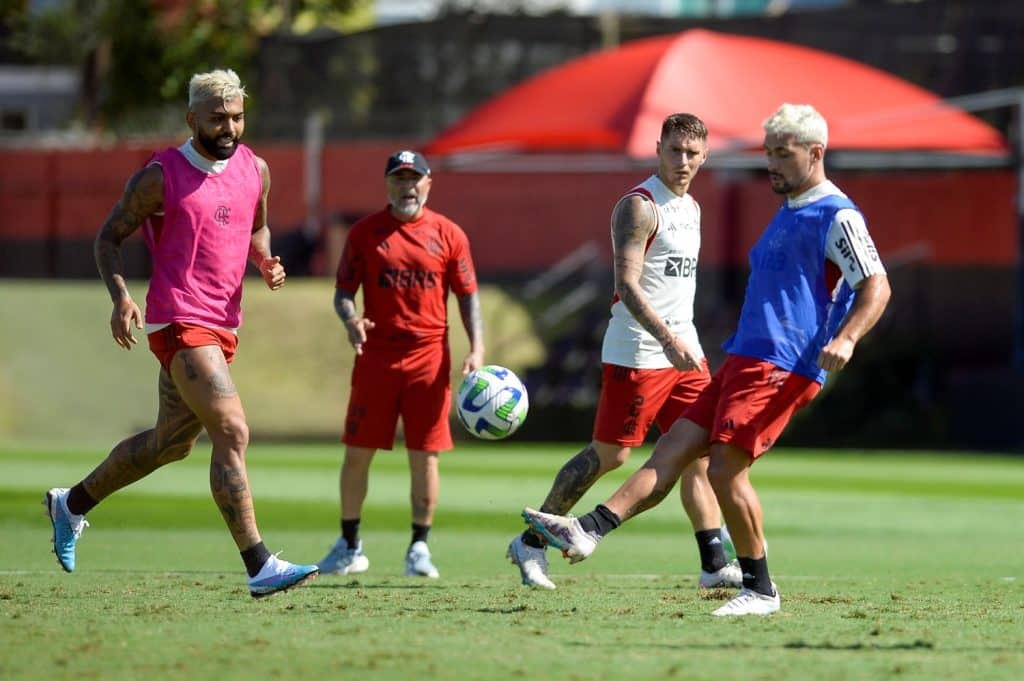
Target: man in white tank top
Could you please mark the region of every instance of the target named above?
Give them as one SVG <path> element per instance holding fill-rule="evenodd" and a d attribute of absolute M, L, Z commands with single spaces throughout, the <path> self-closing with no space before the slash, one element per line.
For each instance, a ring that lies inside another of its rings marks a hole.
<path fill-rule="evenodd" d="M 697 263 L 700 244 L 700 207 L 687 191 L 707 156 L 707 128 L 699 118 L 690 114 L 674 114 L 665 118 L 657 146 L 658 172 L 625 194 L 613 208 L 611 230 L 614 258 L 615 294 L 602 351 L 603 380 L 592 442 L 561 468 L 540 511 L 564 516 L 602 475 L 624 464 L 633 447 L 641 445 L 654 422 L 664 433 L 711 380 L 693 321 Z M 700 587 L 740 587 L 743 578 L 736 563 L 725 556 L 718 503 L 707 477 L 707 459 L 698 459 L 682 473 L 681 501 L 693 525 L 701 559 Z M 519 566 L 523 584 L 533 587 L 555 589 L 548 575 L 544 538 L 529 529 L 510 543 L 506 558 Z"/>

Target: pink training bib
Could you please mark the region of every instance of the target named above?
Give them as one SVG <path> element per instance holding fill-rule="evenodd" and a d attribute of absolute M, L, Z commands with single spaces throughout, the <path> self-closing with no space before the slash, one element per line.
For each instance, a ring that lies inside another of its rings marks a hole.
<path fill-rule="evenodd" d="M 146 301 L 146 324 L 184 322 L 235 329 L 241 325 L 242 282 L 249 254 L 254 218 L 262 190 L 262 179 L 252 151 L 241 143 L 225 169 L 221 174 L 208 174 L 196 168 L 174 147 L 154 154 L 149 163 L 160 163 L 164 177 L 164 215 L 150 217 L 144 228 L 144 235 L 152 257 L 152 273 Z"/>

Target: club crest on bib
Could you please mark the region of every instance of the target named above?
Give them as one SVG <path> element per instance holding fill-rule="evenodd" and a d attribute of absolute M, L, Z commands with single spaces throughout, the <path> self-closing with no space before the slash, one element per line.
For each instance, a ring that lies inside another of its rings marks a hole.
<path fill-rule="evenodd" d="M 214 220 L 222 226 L 227 226 L 230 222 L 230 209 L 228 206 L 220 205 L 216 208 L 214 215 Z"/>

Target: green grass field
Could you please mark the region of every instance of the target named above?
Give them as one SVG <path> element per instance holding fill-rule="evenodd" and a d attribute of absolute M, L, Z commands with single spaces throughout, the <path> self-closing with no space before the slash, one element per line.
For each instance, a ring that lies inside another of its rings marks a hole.
<path fill-rule="evenodd" d="M 765 508 L 772 572 L 783 596 L 783 611 L 772 617 L 721 620 L 708 615 L 729 594 L 696 590 L 697 552 L 676 495 L 608 537 L 588 561 L 571 567 L 549 551 L 557 592 L 532 592 L 519 586 L 517 570 L 502 559 L 508 540 L 522 527 L 518 510 L 541 501 L 552 476 L 572 448 L 497 443 L 461 446 L 443 458 L 442 499 L 431 541 L 441 580 L 421 581 L 400 576 L 409 529 L 405 454 L 381 453 L 375 463 L 362 528 L 371 570 L 358 578 L 320 578 L 308 587 L 256 602 L 248 596 L 241 564 L 207 491 L 206 448 L 116 495 L 94 510 L 80 545 L 76 574 L 62 574 L 49 550 L 49 524 L 38 501 L 49 486 L 74 484 L 105 454 L 101 449 L 0 446 L 0 679 L 339 678 L 348 679 L 1019 679 L 1024 669 L 1024 459 L 955 455 L 774 451 L 753 469 Z M 249 451 L 258 520 L 269 548 L 294 561 L 317 561 L 336 536 L 339 447 L 255 445 Z M 621 471 L 600 482 L 580 504 L 581 513 L 605 498 L 626 475 Z M 632 470 L 647 453 L 644 449 L 625 467 Z"/>

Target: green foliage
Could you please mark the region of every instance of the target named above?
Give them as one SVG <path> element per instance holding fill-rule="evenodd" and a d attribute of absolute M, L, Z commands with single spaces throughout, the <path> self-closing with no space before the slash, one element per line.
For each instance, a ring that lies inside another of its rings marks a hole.
<path fill-rule="evenodd" d="M 205 451 L 164 468 L 97 506 L 80 544 L 77 572 L 64 575 L 49 552 L 49 528 L 38 503 L 48 486 L 71 484 L 90 470 L 103 454 L 68 445 L 46 448 L 0 447 L 0 678 L 210 679 L 238 677 L 239 659 L 260 678 L 487 679 L 533 678 L 730 680 L 1017 679 L 1024 664 L 1024 573 L 1015 548 L 1022 545 L 1024 460 L 966 455 L 908 455 L 893 453 L 771 451 L 751 473 L 764 504 L 772 572 L 782 594 L 783 610 L 773 617 L 722 621 L 708 615 L 730 592 L 696 590 L 697 551 L 675 495 L 608 536 L 589 560 L 571 567 L 549 550 L 556 592 L 528 591 L 503 556 L 508 541 L 523 527 L 517 511 L 542 499 L 555 472 L 572 451 L 559 447 L 504 442 L 461 446 L 442 457 L 442 497 L 430 544 L 442 579 L 425 581 L 400 576 L 409 533 L 408 471 L 404 454 L 380 453 L 374 462 L 362 531 L 371 571 L 356 578 L 322 577 L 308 587 L 260 601 L 249 599 L 237 553 L 208 493 Z M 259 522 L 269 548 L 296 562 L 320 559 L 337 534 L 337 477 L 341 446 L 254 445 L 247 455 Z M 606 498 L 647 453 L 637 451 L 632 462 L 599 481 L 576 508 L 581 513 Z"/>
<path fill-rule="evenodd" d="M 255 65 L 261 38 L 275 32 L 308 32 L 316 29 L 353 30 L 366 27 L 371 17 L 372 3 L 368 0 L 203 0 L 188 3 L 180 15 L 170 7 L 158 13 L 159 3 L 130 0 L 63 0 L 31 12 L 27 7 L 4 7 L 0 19 L 12 31 L 11 46 L 34 63 L 79 66 L 84 76 L 87 123 L 94 124 L 103 121 L 115 128 L 122 122 L 166 105 L 182 106 L 192 74 L 219 68 L 234 68 L 248 84 L 256 79 Z M 258 102 L 258 92 L 252 91 L 253 100 Z"/>

